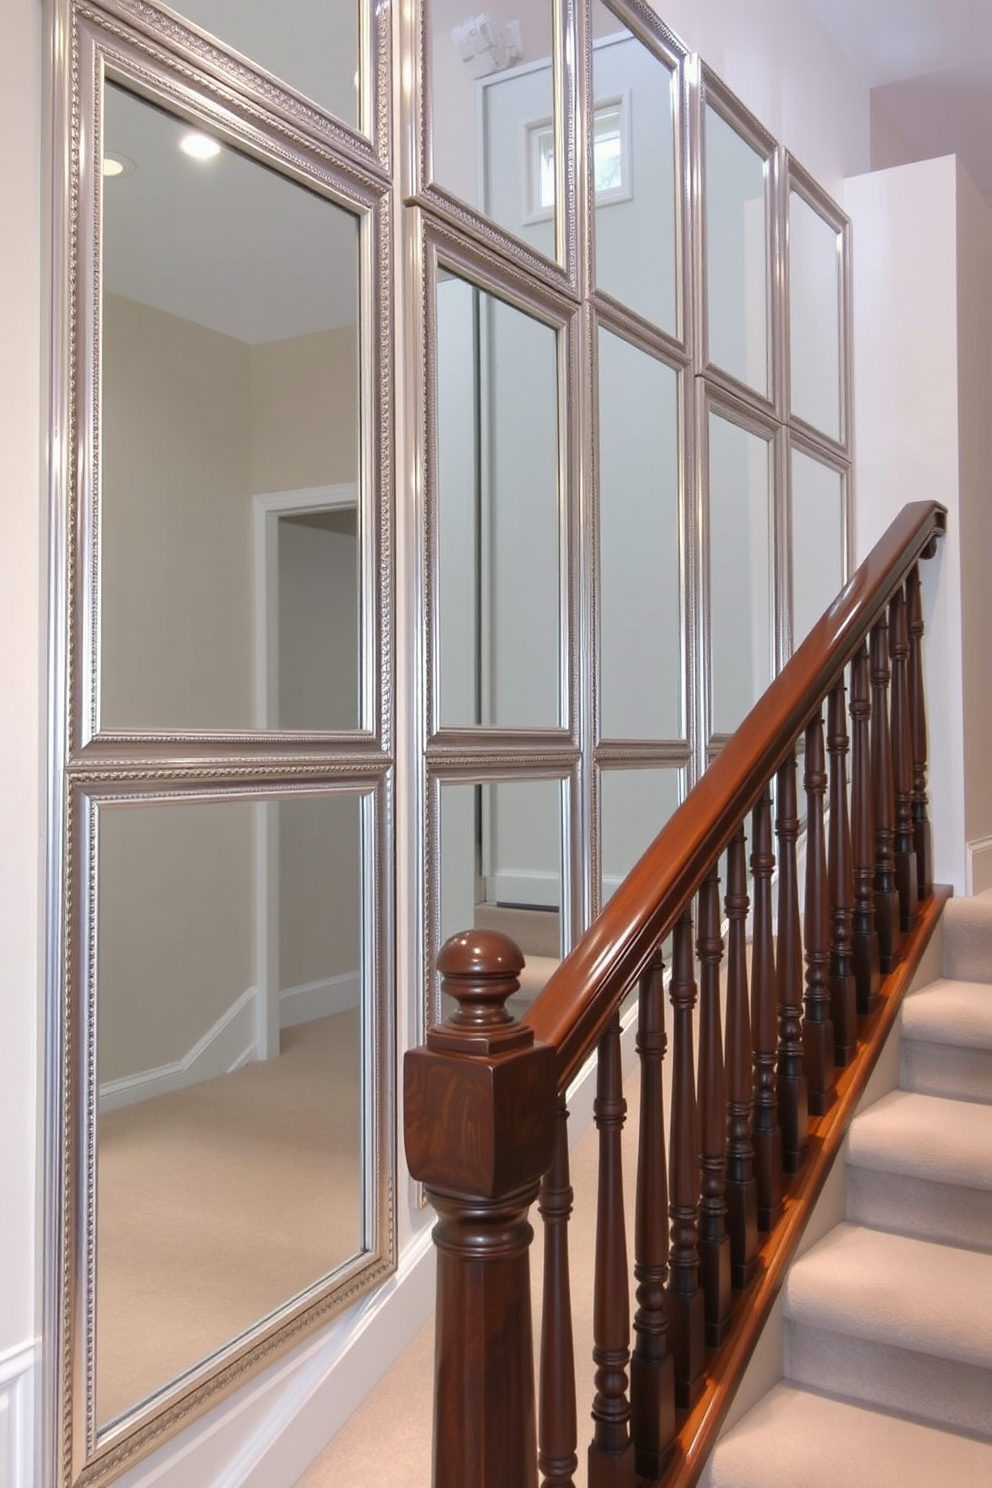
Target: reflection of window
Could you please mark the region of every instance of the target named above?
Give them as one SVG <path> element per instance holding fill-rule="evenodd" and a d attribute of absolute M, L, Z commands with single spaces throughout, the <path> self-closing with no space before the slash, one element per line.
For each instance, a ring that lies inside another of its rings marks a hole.
<path fill-rule="evenodd" d="M 593 165 L 595 198 L 598 207 L 631 197 L 628 95 L 624 94 L 595 105 L 593 117 Z M 528 196 L 526 221 L 533 222 L 552 217 L 555 203 L 555 164 L 553 123 L 545 118 L 527 125 L 528 161 Z"/>

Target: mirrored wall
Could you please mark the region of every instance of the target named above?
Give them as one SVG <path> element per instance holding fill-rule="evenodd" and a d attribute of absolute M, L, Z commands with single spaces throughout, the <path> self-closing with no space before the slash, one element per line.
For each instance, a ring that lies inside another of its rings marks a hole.
<path fill-rule="evenodd" d="M 393 1269 L 397 1228 L 423 1224 L 418 1195 L 395 1185 L 394 1021 L 418 1040 L 442 1010 L 434 963 L 442 938 L 465 927 L 505 928 L 528 958 L 518 1011 L 535 996 L 847 577 L 850 552 L 849 227 L 836 205 L 643 0 L 531 0 L 468 14 L 451 0 L 272 7 L 191 0 L 169 11 L 142 0 L 55 0 L 67 45 L 53 76 L 60 161 L 54 212 L 54 359 L 52 789 L 49 1232 L 46 1266 L 51 1488 L 107 1481 Z"/>
<path fill-rule="evenodd" d="M 54 1405 L 48 1478 L 58 1487 L 112 1480 L 180 1424 L 390 1273 L 395 1265 L 392 675 L 382 664 L 391 651 L 390 186 L 364 133 L 382 103 L 368 67 L 383 52 L 380 19 L 358 3 L 309 30 L 304 7 L 291 45 L 255 7 L 190 6 L 156 37 L 66 6 L 81 82 L 70 140 L 72 213 L 55 250 L 68 290 L 55 312 L 76 360 L 56 366 L 59 413 L 78 445 L 55 474 L 58 650 L 52 816 L 61 842 L 52 882 L 53 949 L 49 1166 L 55 1250 L 47 1262 Z M 213 72 L 190 67 L 212 26 L 231 88 L 222 106 Z M 270 109 L 259 110 L 257 78 L 271 74 Z M 228 53 L 252 52 L 251 77 Z"/>

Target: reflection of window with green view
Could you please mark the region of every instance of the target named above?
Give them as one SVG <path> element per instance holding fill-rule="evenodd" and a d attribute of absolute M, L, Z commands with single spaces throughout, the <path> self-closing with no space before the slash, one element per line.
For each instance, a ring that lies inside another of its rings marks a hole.
<path fill-rule="evenodd" d="M 596 105 L 593 120 L 593 161 L 595 197 L 598 205 L 631 197 L 627 100 L 625 96 Z M 530 197 L 528 214 L 530 221 L 550 216 L 555 206 L 555 163 L 553 126 L 551 120 L 541 120 L 528 125 L 530 169 Z"/>

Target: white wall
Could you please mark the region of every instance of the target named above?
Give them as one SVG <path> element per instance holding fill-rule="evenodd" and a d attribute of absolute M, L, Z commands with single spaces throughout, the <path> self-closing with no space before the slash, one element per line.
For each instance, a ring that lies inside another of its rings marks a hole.
<path fill-rule="evenodd" d="M 0 136 L 4 141 L 4 229 L 0 234 L 0 323 L 4 327 L 0 363 L 0 503 L 5 534 L 0 549 L 0 633 L 4 645 L 0 678 L 0 771 L 4 784 L 4 843 L 0 866 L 0 1154 L 0 1428 L 0 1486 L 13 1488 L 33 1482 L 29 1385 L 38 1315 L 35 1257 L 40 1131 L 36 1122 L 40 1034 L 43 835 L 42 697 L 44 644 L 43 603 L 43 511 L 40 451 L 42 261 L 40 218 L 41 101 L 41 6 L 38 0 L 6 0 L 3 15 L 5 78 L 0 94 Z"/>
<path fill-rule="evenodd" d="M 948 533 L 935 560 L 922 565 L 927 636 L 927 692 L 930 729 L 930 790 L 937 879 L 965 890 L 964 685 L 961 633 L 962 577 L 962 447 L 959 423 L 958 166 L 951 156 L 859 177 L 846 183 L 845 204 L 853 220 L 854 369 L 856 446 L 856 561 L 860 561 L 906 502 L 937 499 L 949 507 Z"/>
<path fill-rule="evenodd" d="M 852 65 L 807 6 L 798 0 L 667 0 L 652 0 L 653 7 L 692 50 L 698 52 L 782 144 L 786 145 L 833 197 L 840 200 L 844 177 L 870 168 L 870 116 L 868 91 Z"/>

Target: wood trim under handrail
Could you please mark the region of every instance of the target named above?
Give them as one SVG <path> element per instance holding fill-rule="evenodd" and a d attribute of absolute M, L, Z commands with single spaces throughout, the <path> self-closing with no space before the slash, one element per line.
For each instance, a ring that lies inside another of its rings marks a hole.
<path fill-rule="evenodd" d="M 524 1018 L 540 1042 L 553 1046 L 558 1054 L 558 1089 L 563 1092 L 598 1041 L 621 1000 L 735 831 L 870 629 L 883 614 L 891 596 L 921 556 L 929 556 L 946 530 L 946 509 L 935 501 L 906 505 L 656 839 L 639 860 L 587 932 L 552 975 Z"/>

